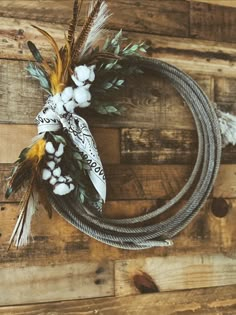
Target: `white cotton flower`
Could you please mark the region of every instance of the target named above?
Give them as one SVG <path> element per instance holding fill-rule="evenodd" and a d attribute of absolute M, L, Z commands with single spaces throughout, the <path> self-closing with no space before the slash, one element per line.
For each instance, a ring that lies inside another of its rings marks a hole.
<path fill-rule="evenodd" d="M 71 177 L 67 175 L 66 177 L 65 175 L 66 182 L 71 183 L 72 182 L 72 178 Z"/>
<path fill-rule="evenodd" d="M 81 103 L 82 104 L 91 100 L 91 96 L 90 92 L 85 88 L 83 87 L 79 87 L 75 89 L 74 90 L 74 98 L 77 103 L 79 107 Z"/>
<path fill-rule="evenodd" d="M 58 178 L 58 182 L 63 183 L 61 182 L 66 182 L 66 178 L 63 176 L 61 176 Z"/>
<path fill-rule="evenodd" d="M 61 173 L 61 169 L 62 168 L 58 167 L 53 171 L 53 175 L 57 177 L 60 177 Z"/>
<path fill-rule="evenodd" d="M 64 145 L 61 143 L 60 143 L 58 148 L 56 152 L 55 151 L 55 156 L 58 157 L 62 156 L 64 152 Z"/>
<path fill-rule="evenodd" d="M 42 174 L 42 179 L 44 180 L 48 180 L 51 176 L 51 171 L 47 169 L 43 169 Z"/>
<path fill-rule="evenodd" d="M 54 169 L 56 165 L 57 164 L 53 161 L 49 161 L 48 163 L 47 161 L 47 165 L 51 170 L 55 170 Z"/>
<path fill-rule="evenodd" d="M 65 103 L 67 103 L 71 98 L 72 100 L 73 94 L 73 88 L 71 87 L 66 87 L 61 94 L 61 100 Z"/>
<path fill-rule="evenodd" d="M 78 107 L 82 108 L 86 108 L 86 107 L 90 106 L 91 103 L 87 101 L 86 102 L 78 104 Z"/>
<path fill-rule="evenodd" d="M 95 65 L 89 66 L 89 67 L 85 65 L 80 65 L 74 69 L 74 73 L 71 77 L 75 84 L 79 87 L 83 86 L 85 81 L 90 80 L 88 81 L 93 82 L 95 78 L 95 72 L 94 74 Z"/>
<path fill-rule="evenodd" d="M 61 162 L 61 158 L 54 157 L 54 160 L 56 164 L 60 163 Z"/>
<path fill-rule="evenodd" d="M 64 104 L 64 108 L 65 108 L 67 112 L 72 113 L 74 113 L 74 110 L 77 104 L 73 101 L 75 100 L 72 100 Z"/>
<path fill-rule="evenodd" d="M 51 177 L 50 181 L 49 182 L 50 184 L 54 186 L 57 182 L 57 179 L 55 177 Z"/>
<path fill-rule="evenodd" d="M 74 184 L 70 183 L 69 186 L 70 191 L 73 191 L 75 188 Z"/>
<path fill-rule="evenodd" d="M 62 115 L 66 113 L 65 109 L 64 108 L 64 103 L 61 101 L 59 101 L 56 106 L 56 110 L 58 115 Z"/>
<path fill-rule="evenodd" d="M 48 141 L 50 142 L 47 142 L 45 148 L 46 152 L 50 154 L 54 154 L 55 150 L 54 146 L 53 146 L 52 142 Z"/>
<path fill-rule="evenodd" d="M 70 189 L 68 185 L 64 183 L 57 183 L 54 188 L 53 192 L 58 195 L 65 195 L 69 193 L 70 191 Z"/>

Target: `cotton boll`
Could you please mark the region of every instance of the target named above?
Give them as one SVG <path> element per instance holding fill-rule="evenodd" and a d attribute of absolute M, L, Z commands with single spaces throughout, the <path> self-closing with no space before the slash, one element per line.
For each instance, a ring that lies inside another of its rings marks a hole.
<path fill-rule="evenodd" d="M 72 113 L 74 113 L 74 110 L 76 106 L 76 103 L 72 100 L 68 102 L 64 105 L 64 106 L 67 112 Z"/>
<path fill-rule="evenodd" d="M 59 183 L 55 185 L 53 192 L 58 195 L 65 195 L 69 193 L 70 191 L 70 189 L 68 185 L 64 183 Z"/>
<path fill-rule="evenodd" d="M 70 191 L 73 191 L 75 188 L 74 184 L 70 183 L 69 187 Z"/>
<path fill-rule="evenodd" d="M 58 167 L 53 171 L 53 175 L 57 177 L 60 177 L 61 173 L 61 169 L 62 168 Z"/>
<path fill-rule="evenodd" d="M 66 178 L 63 176 L 61 176 L 58 178 L 58 182 L 63 183 L 61 182 L 66 182 Z"/>
<path fill-rule="evenodd" d="M 56 157 L 59 157 L 63 155 L 64 151 L 64 145 L 61 143 L 60 143 L 58 148 L 55 154 Z"/>
<path fill-rule="evenodd" d="M 90 75 L 90 71 L 89 67 L 88 67 L 85 65 L 81 65 L 77 67 L 74 70 L 74 74 L 76 78 L 80 81 L 84 81 L 88 80 Z"/>
<path fill-rule="evenodd" d="M 84 82 L 77 79 L 75 75 L 72 75 L 71 77 L 75 84 L 79 87 L 83 86 L 84 84 Z"/>
<path fill-rule="evenodd" d="M 71 177 L 67 175 L 66 177 L 65 175 L 65 177 L 67 183 L 71 183 L 72 182 L 72 178 Z"/>
<path fill-rule="evenodd" d="M 51 176 L 51 171 L 47 169 L 43 169 L 42 174 L 42 179 L 44 180 L 48 180 Z"/>
<path fill-rule="evenodd" d="M 54 157 L 54 160 L 56 164 L 59 164 L 61 162 L 61 158 Z"/>
<path fill-rule="evenodd" d="M 86 102 L 91 99 L 91 95 L 89 91 L 85 88 L 83 87 L 79 87 L 75 89 L 74 90 L 74 95 L 75 101 L 79 104 Z"/>
<path fill-rule="evenodd" d="M 47 142 L 45 148 L 46 152 L 50 154 L 54 154 L 55 150 L 54 146 L 53 146 L 52 142 L 48 141 L 50 142 Z"/>
<path fill-rule="evenodd" d="M 66 87 L 61 94 L 61 100 L 65 103 L 67 103 L 73 96 L 73 88 L 71 87 Z"/>
<path fill-rule="evenodd" d="M 95 80 L 95 75 L 94 70 L 96 66 L 94 65 L 93 65 L 89 67 L 90 70 L 89 81 L 92 82 Z"/>
<path fill-rule="evenodd" d="M 87 101 L 86 102 L 78 104 L 78 107 L 82 108 L 86 108 L 86 107 L 90 106 L 91 103 Z"/>
<path fill-rule="evenodd" d="M 56 110 L 59 115 L 62 115 L 66 113 L 65 109 L 64 108 L 64 103 L 61 101 L 57 103 L 57 105 Z"/>
<path fill-rule="evenodd" d="M 50 184 L 54 186 L 57 182 L 57 179 L 55 177 L 51 177 L 50 181 L 49 182 Z"/>
<path fill-rule="evenodd" d="M 47 165 L 51 170 L 55 170 L 54 169 L 56 165 L 57 164 L 53 161 L 49 161 L 48 163 L 47 161 Z"/>

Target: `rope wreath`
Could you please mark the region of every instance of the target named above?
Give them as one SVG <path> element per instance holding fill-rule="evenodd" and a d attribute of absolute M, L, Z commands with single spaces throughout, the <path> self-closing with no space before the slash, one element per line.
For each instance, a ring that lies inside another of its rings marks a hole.
<path fill-rule="evenodd" d="M 106 244 L 120 248 L 137 250 L 159 246 L 169 246 L 173 244 L 171 239 L 188 225 L 202 207 L 212 190 L 220 165 L 222 145 L 236 144 L 236 119 L 232 114 L 222 112 L 211 103 L 205 93 L 192 78 L 172 65 L 159 60 L 148 58 L 138 53 L 145 53 L 147 47 L 145 43 L 123 45 L 123 39 L 121 31 L 112 38 L 106 40 L 102 49 L 93 45 L 101 34 L 101 29 L 109 16 L 105 1 L 99 0 L 92 4 L 88 16 L 77 38 L 75 34 L 80 8 L 77 0 L 75 0 L 72 19 L 65 44 L 60 50 L 54 39 L 45 31 L 36 27 L 49 41 L 53 48 L 55 56 L 52 62 L 46 62 L 34 44 L 29 41 L 28 46 L 36 60 L 36 64 L 29 64 L 28 71 L 31 76 L 39 80 L 41 87 L 50 94 L 45 105 L 36 118 L 39 135 L 34 139 L 33 144 L 23 150 L 15 164 L 8 182 L 6 198 L 23 186 L 27 186 L 21 205 L 21 211 L 10 241 L 17 246 L 25 245 L 29 242 L 31 220 L 39 202 L 43 204 L 50 217 L 53 209 L 74 226 L 86 234 Z M 122 109 L 115 103 L 111 105 L 106 99 L 112 89 L 119 90 L 125 83 L 128 76 L 134 76 L 149 72 L 165 77 L 181 96 L 189 107 L 195 122 L 198 136 L 198 152 L 195 164 L 191 174 L 181 191 L 166 204 L 148 213 L 136 217 L 121 219 L 112 219 L 102 216 L 102 205 L 106 197 L 106 181 L 101 161 L 94 140 L 87 123 L 80 115 L 81 109 L 89 106 L 101 114 L 122 114 Z M 173 211 L 177 205 L 179 210 Z"/>

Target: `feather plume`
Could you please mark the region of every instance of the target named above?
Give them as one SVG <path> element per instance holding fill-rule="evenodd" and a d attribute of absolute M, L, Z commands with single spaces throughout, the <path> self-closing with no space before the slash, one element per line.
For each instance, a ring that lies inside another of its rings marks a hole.
<path fill-rule="evenodd" d="M 33 183 L 33 181 L 30 186 L 28 188 L 23 198 L 22 203 L 20 214 L 19 216 L 11 237 L 9 243 L 10 243 L 9 247 L 14 243 L 17 247 L 27 245 L 29 241 L 30 236 L 31 222 L 33 216 L 36 211 L 37 206 L 38 202 L 38 195 L 36 191 L 32 189 Z"/>
<path fill-rule="evenodd" d="M 78 19 L 81 9 L 83 1 L 83 0 L 80 1 L 80 7 L 78 4 L 78 0 L 74 0 L 73 11 L 73 13 L 71 21 L 69 26 L 67 39 L 69 44 L 71 48 L 73 47 L 75 31 L 78 21 Z"/>
<path fill-rule="evenodd" d="M 98 40 L 100 35 L 101 35 L 102 28 L 104 25 L 109 16 L 108 12 L 107 5 L 104 0 L 98 0 L 93 6 L 87 19 L 84 24 L 81 32 L 74 44 L 74 46 L 72 54 L 72 63 L 76 63 L 76 60 L 87 52 L 93 43 L 93 45 Z"/>

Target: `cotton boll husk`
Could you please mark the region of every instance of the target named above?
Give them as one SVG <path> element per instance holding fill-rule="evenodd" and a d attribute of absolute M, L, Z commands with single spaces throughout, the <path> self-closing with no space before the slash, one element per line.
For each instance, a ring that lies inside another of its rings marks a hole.
<path fill-rule="evenodd" d="M 91 99 L 91 95 L 89 91 L 85 88 L 83 87 L 79 87 L 75 89 L 74 90 L 74 95 L 75 101 L 79 104 L 81 104 L 90 100 Z"/>
<path fill-rule="evenodd" d="M 65 103 L 67 103 L 73 96 L 73 88 L 71 87 L 66 87 L 61 94 L 61 100 Z"/>
<path fill-rule="evenodd" d="M 61 173 L 61 169 L 62 168 L 58 167 L 53 171 L 53 175 L 57 177 L 60 177 Z"/>
<path fill-rule="evenodd" d="M 59 183 L 55 185 L 53 192 L 58 195 L 64 195 L 69 193 L 70 191 L 70 189 L 68 185 L 64 183 Z"/>
<path fill-rule="evenodd" d="M 43 169 L 42 174 L 42 179 L 44 180 L 48 180 L 51 176 L 51 171 L 47 169 Z"/>
<path fill-rule="evenodd" d="M 58 148 L 55 154 L 56 157 L 59 157 L 63 155 L 64 151 L 64 145 L 61 143 L 60 143 Z"/>
<path fill-rule="evenodd" d="M 47 142 L 45 148 L 46 152 L 50 154 L 54 154 L 55 150 L 54 146 L 53 146 L 52 142 L 48 141 L 50 142 Z"/>

